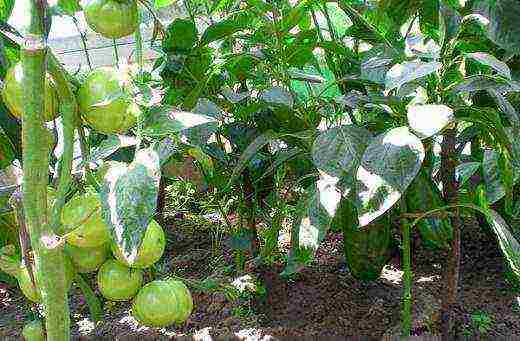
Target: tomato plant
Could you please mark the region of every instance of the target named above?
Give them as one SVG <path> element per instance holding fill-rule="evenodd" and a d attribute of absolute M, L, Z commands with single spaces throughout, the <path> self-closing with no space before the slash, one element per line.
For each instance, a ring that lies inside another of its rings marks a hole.
<path fill-rule="evenodd" d="M 23 168 L 22 199 L 16 200 L 20 180 L 0 185 L 0 224 L 11 232 L 1 234 L 0 268 L 17 279 L 28 299 L 44 303 L 47 339 L 68 339 L 70 326 L 67 293 L 72 280 L 81 288 L 93 316 L 99 315 L 100 300 L 80 274 L 97 271 L 97 285 L 105 299 L 120 301 L 134 299 L 132 313 L 141 324 L 160 327 L 186 322 L 194 306 L 190 292 L 182 282 L 155 278 L 155 267 L 167 249 L 168 233 L 161 218 L 166 186 L 179 177 L 196 182 L 193 204 L 197 209 L 206 204 L 220 217 L 219 230 L 227 234 L 237 273 L 283 263 L 282 278 L 291 279 L 313 262 L 318 249 L 330 232 L 342 232 L 345 257 L 351 276 L 362 281 L 376 280 L 397 250 L 402 253 L 403 284 L 402 335 L 411 334 L 412 235 L 415 228 L 423 245 L 446 254 L 441 320 L 443 336 L 448 337 L 459 284 L 461 245 L 466 218 L 478 218 L 483 231 L 493 235 L 510 271 L 520 278 L 518 231 L 515 223 L 520 216 L 518 186 L 520 170 L 519 125 L 519 44 L 517 24 L 520 5 L 514 0 L 428 1 L 281 1 L 183 1 L 187 12 L 163 27 L 153 5 L 144 0 L 90 0 L 82 8 L 76 0 L 62 0 L 50 8 L 45 1 L 30 1 L 30 25 L 22 35 L 0 26 L 0 74 L 4 82 L 0 110 L 0 172 L 18 163 Z M 66 72 L 46 44 L 53 14 L 74 17 L 82 10 L 90 29 L 111 40 L 134 34 L 136 65 L 90 68 L 78 76 Z M 159 56 L 148 69 L 144 60 L 141 21 L 145 13 L 155 19 L 151 44 Z M 289 225 L 290 249 L 280 250 L 278 241 Z M 2 22 L 8 19 L 14 2 L 0 8 Z"/>

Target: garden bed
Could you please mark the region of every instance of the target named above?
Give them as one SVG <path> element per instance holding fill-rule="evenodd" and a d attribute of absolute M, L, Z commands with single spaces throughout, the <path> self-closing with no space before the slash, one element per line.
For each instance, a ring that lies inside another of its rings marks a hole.
<path fill-rule="evenodd" d="M 329 336 L 370 336 L 377 337 L 400 335 L 400 306 L 402 291 L 402 274 L 397 256 L 385 269 L 381 278 L 374 282 L 364 284 L 354 279 L 349 273 L 344 261 L 341 234 L 331 234 L 320 248 L 314 264 L 289 282 L 280 278 L 281 263 L 266 271 L 254 269 L 252 274 L 259 278 L 267 290 L 266 295 L 248 300 L 230 300 L 221 292 L 205 292 L 193 290 L 195 307 L 192 315 L 184 326 L 155 329 L 140 326 L 129 314 L 130 302 L 105 303 L 104 322 L 95 327 L 89 317 L 88 308 L 79 290 L 71 291 L 72 336 L 83 339 L 134 337 L 166 338 L 210 335 L 225 337 L 257 339 L 264 335 L 297 337 L 314 335 Z M 463 260 L 458 303 L 453 331 L 460 336 L 496 338 L 520 336 L 519 287 L 514 288 L 506 279 L 504 261 L 493 238 L 472 224 L 464 229 Z M 174 269 L 177 276 L 197 280 L 209 277 L 220 283 L 229 282 L 241 275 L 233 273 L 233 262 L 226 247 L 216 249 L 211 228 L 195 228 L 178 220 L 168 227 L 168 249 L 156 269 L 165 275 Z M 445 255 L 418 247 L 414 257 L 414 312 L 413 335 L 438 335 L 438 313 L 443 292 L 441 268 Z M 9 337 L 18 338 L 30 308 L 17 287 L 3 285 L 0 289 L 0 336 L 3 340 Z"/>

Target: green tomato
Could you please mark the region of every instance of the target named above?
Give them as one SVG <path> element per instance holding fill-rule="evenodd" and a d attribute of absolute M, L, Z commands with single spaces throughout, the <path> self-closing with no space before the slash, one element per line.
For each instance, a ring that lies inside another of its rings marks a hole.
<path fill-rule="evenodd" d="M 97 277 L 98 288 L 103 296 L 109 300 L 116 301 L 122 301 L 131 299 L 137 293 L 143 282 L 143 274 L 142 270 L 129 268 L 115 260 L 107 260 L 101 267 L 98 272 Z"/>
<path fill-rule="evenodd" d="M 127 36 L 135 32 L 139 25 L 139 17 L 137 3 L 133 0 L 90 0 L 84 7 L 84 12 L 85 18 L 90 28 L 96 32 L 107 38 L 116 39 Z"/>
<path fill-rule="evenodd" d="M 79 247 L 99 247 L 108 242 L 110 238 L 108 227 L 102 218 L 101 209 L 101 203 L 98 194 L 94 192 L 89 192 L 74 197 L 63 207 L 61 219 L 63 227 L 67 233 L 66 239 L 69 244 Z"/>
<path fill-rule="evenodd" d="M 21 63 L 18 63 L 6 71 L 6 76 L 4 80 L 4 86 L 2 90 L 2 98 L 12 115 L 21 120 L 24 109 L 24 91 L 22 87 L 23 75 L 23 69 Z M 58 113 L 58 97 L 49 75 L 47 75 L 44 91 L 45 91 L 44 100 L 45 100 L 44 107 L 44 121 L 51 121 L 55 119 Z"/>
<path fill-rule="evenodd" d="M 26 266 L 21 266 L 16 276 L 17 280 L 20 288 L 24 295 L 30 300 L 34 302 L 41 302 L 41 297 L 40 290 L 33 283 L 29 274 L 28 270 Z M 73 280 L 74 272 L 72 264 L 69 258 L 65 256 L 65 275 L 67 283 L 67 288 L 71 285 Z M 34 272 L 35 279 L 37 286 L 39 286 L 38 282 L 41 278 L 41 274 Z"/>
<path fill-rule="evenodd" d="M 24 327 L 22 331 L 22 335 L 26 341 L 44 341 L 45 339 L 45 334 L 42 323 L 40 320 L 34 320 L 34 321 L 27 323 Z"/>
<path fill-rule="evenodd" d="M 128 93 L 127 88 L 129 81 L 124 73 L 110 67 L 102 67 L 92 71 L 87 77 L 85 81 L 80 88 L 77 96 L 83 120 L 98 132 L 106 134 L 123 134 L 136 124 L 140 111 L 139 107 Z"/>
<path fill-rule="evenodd" d="M 156 280 L 145 285 L 138 293 L 133 303 L 132 310 L 133 316 L 141 323 L 147 326 L 154 327 L 164 327 L 175 323 L 180 324 L 186 321 L 193 309 L 193 303 L 191 295 L 187 287 L 181 281 L 165 280 Z"/>
<path fill-rule="evenodd" d="M 81 273 L 85 273 L 92 272 L 96 270 L 104 263 L 108 256 L 109 252 L 107 244 L 103 244 L 102 246 L 90 248 L 83 248 L 68 244 L 65 244 L 65 251 L 71 259 L 72 262 L 77 272 Z"/>
<path fill-rule="evenodd" d="M 116 243 L 112 243 L 111 249 L 116 259 L 126 265 L 135 268 L 142 268 L 140 269 L 148 268 L 161 258 L 165 248 L 166 241 L 164 232 L 161 226 L 156 221 L 152 220 L 148 226 L 141 245 L 138 251 L 137 256 L 133 264 L 129 265 Z"/>

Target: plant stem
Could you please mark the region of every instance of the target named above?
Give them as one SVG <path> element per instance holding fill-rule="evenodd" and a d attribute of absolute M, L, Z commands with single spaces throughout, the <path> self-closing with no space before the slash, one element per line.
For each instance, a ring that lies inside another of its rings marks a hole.
<path fill-rule="evenodd" d="M 63 152 L 60 161 L 60 170 L 56 201 L 53 207 L 50 224 L 53 231 L 58 232 L 60 226 L 61 214 L 62 209 L 65 204 L 65 200 L 71 184 L 72 163 L 73 159 L 74 129 L 75 123 L 77 116 L 77 103 L 71 86 L 66 77 L 66 72 L 53 55 L 49 53 L 48 58 L 48 64 L 49 71 L 54 80 L 60 96 L 61 119 L 63 135 Z"/>
<path fill-rule="evenodd" d="M 402 241 L 402 251 L 403 269 L 404 273 L 403 278 L 403 290 L 402 321 L 402 337 L 409 337 L 411 332 L 412 320 L 412 281 L 413 275 L 411 267 L 411 231 L 409 222 L 405 219 L 401 219 Z"/>
<path fill-rule="evenodd" d="M 446 286 L 446 291 L 443 297 L 441 316 L 442 330 L 442 335 L 444 340 L 448 340 L 450 336 L 450 328 L 452 311 L 457 299 L 457 295 L 460 267 L 460 255 L 461 221 L 457 209 L 454 215 L 450 218 L 453 229 L 453 238 L 451 248 L 451 257 L 448 257 L 446 269 L 444 273 L 444 282 Z M 445 201 L 449 204 L 458 204 L 458 185 L 455 178 L 455 169 L 457 162 L 455 153 L 456 143 L 456 124 L 446 130 L 441 146 L 441 172 L 443 188 L 443 194 Z"/>
<path fill-rule="evenodd" d="M 68 286 L 65 274 L 65 261 L 62 244 L 47 222 L 47 195 L 49 160 L 49 134 L 44 125 L 43 117 L 44 107 L 44 86 L 46 70 L 45 58 L 47 49 L 44 34 L 43 18 L 47 8 L 46 1 L 33 0 L 29 2 L 31 20 L 21 53 L 21 58 L 23 70 L 24 110 L 22 128 L 22 138 L 24 173 L 23 190 L 23 202 L 26 215 L 26 222 L 35 256 L 36 276 L 42 296 L 46 319 L 47 339 L 51 341 L 70 339 L 70 321 L 67 292 Z"/>
<path fill-rule="evenodd" d="M 119 68 L 119 56 L 117 46 L 116 40 L 114 39 L 112 40 L 113 44 L 114 52 L 114 57 L 116 61 L 116 67 Z"/>
<path fill-rule="evenodd" d="M 139 24 L 134 35 L 135 37 L 136 47 L 135 52 L 136 50 L 136 57 L 139 69 L 139 74 L 138 78 L 141 82 L 143 78 L 143 67 L 144 63 L 143 54 L 143 44 L 141 31 L 141 27 Z M 141 23 L 142 17 L 139 11 L 139 20 L 138 18 L 139 23 Z"/>

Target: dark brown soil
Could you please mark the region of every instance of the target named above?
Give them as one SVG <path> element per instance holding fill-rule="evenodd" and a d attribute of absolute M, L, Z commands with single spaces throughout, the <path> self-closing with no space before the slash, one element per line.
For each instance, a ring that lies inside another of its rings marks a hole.
<path fill-rule="evenodd" d="M 402 280 L 397 257 L 386 267 L 381 278 L 373 283 L 361 283 L 352 277 L 344 263 L 341 234 L 332 234 L 320 249 L 314 264 L 289 282 L 277 276 L 282 269 L 281 264 L 265 271 L 256 270 L 255 277 L 261 278 L 268 292 L 264 297 L 248 301 L 229 298 L 221 292 L 205 292 L 193 289 L 195 308 L 193 314 L 184 326 L 155 329 L 139 326 L 129 313 L 129 302 L 117 303 L 105 302 L 105 317 L 103 322 L 96 326 L 89 319 L 88 309 L 78 289 L 71 292 L 72 335 L 84 339 L 138 337 L 162 338 L 212 335 L 240 339 L 261 339 L 264 335 L 298 337 L 315 335 L 326 336 L 371 336 L 376 338 L 399 335 Z M 462 274 L 453 332 L 460 337 L 482 337 L 493 340 L 502 337 L 520 337 L 520 290 L 505 280 L 506 269 L 494 238 L 474 226 L 468 226 L 464 233 Z M 167 254 L 154 276 L 174 272 L 177 276 L 201 280 L 209 277 L 220 283 L 229 283 L 238 276 L 231 271 L 232 257 L 214 246 L 215 234 L 210 231 L 186 232 L 178 229 L 170 233 Z M 414 335 L 437 335 L 438 312 L 443 291 L 441 276 L 444 254 L 417 247 L 414 254 Z M 0 288 L 0 338 L 17 338 L 31 309 L 17 288 L 3 284 Z"/>

